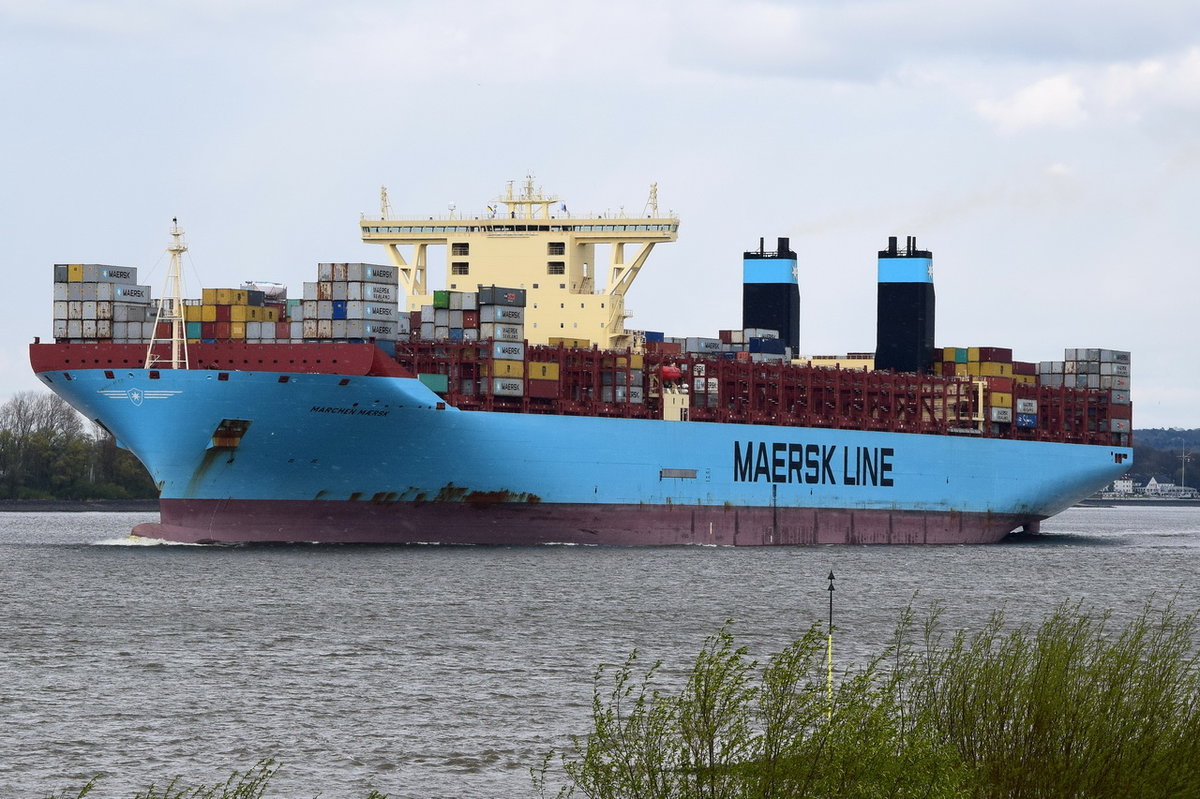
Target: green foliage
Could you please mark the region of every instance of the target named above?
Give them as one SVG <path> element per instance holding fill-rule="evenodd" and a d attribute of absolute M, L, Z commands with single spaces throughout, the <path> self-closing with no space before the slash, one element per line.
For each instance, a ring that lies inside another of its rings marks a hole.
<path fill-rule="evenodd" d="M 152 784 L 143 791 L 136 792 L 131 799 L 263 799 L 271 781 L 281 766 L 271 759 L 264 759 L 245 772 L 233 771 L 229 778 L 222 782 L 209 786 L 203 785 L 191 786 L 181 785 L 181 777 L 176 777 L 161 789 Z M 47 799 L 84 799 L 96 786 L 98 779 L 93 777 L 77 794 L 50 795 Z M 386 795 L 373 790 L 368 794 L 367 799 L 388 799 Z"/>
<path fill-rule="evenodd" d="M 591 799 L 760 799 L 818 797 L 1148 797 L 1200 796 L 1200 662 L 1197 619 L 1168 605 L 1161 610 L 1148 606 L 1124 627 L 1114 628 L 1111 615 L 1064 604 L 1038 625 L 1012 625 L 998 612 L 976 633 L 943 634 L 936 606 L 920 625 L 907 611 L 898 624 L 893 644 L 861 670 L 840 673 L 830 705 L 825 678 L 825 632 L 816 626 L 760 668 L 734 640 L 729 624 L 707 640 L 685 681 L 673 692 L 663 690 L 659 663 L 641 672 L 636 651 L 619 669 L 597 671 L 591 734 L 574 738 L 570 749 L 549 755 L 533 778 L 545 797 L 556 760 L 566 781 L 556 794 L 562 799 L 579 793 Z"/>

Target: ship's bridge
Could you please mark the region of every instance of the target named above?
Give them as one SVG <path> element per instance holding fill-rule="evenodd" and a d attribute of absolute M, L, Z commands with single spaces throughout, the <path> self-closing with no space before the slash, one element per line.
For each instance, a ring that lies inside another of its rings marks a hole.
<path fill-rule="evenodd" d="M 381 194 L 381 216 L 359 220 L 363 242 L 383 245 L 397 268 L 409 311 L 432 303 L 432 293 L 427 283 L 428 247 L 446 246 L 446 289 L 473 292 L 480 284 L 524 288 L 527 292 L 525 334 L 530 343 L 546 343 L 553 337 L 585 339 L 606 347 L 623 347 L 633 344 L 626 332 L 624 297 L 656 243 L 676 241 L 679 218 L 658 213 L 656 187 L 652 187 L 643 217 L 616 214 L 572 216 L 565 203 L 534 188 L 530 178 L 518 194 L 510 181 L 506 193 L 478 214 L 458 214 L 452 206 L 445 216 L 392 216 L 385 188 Z M 597 244 L 609 247 L 606 281 L 597 281 Z"/>

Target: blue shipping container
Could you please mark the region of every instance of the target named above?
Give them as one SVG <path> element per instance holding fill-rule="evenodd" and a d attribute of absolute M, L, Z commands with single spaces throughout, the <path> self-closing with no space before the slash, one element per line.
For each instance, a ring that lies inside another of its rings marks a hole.
<path fill-rule="evenodd" d="M 347 318 L 347 301 L 343 300 L 332 301 L 332 311 L 331 318 L 334 319 L 343 320 Z"/>
<path fill-rule="evenodd" d="M 1037 428 L 1037 418 L 1036 414 L 1018 413 L 1015 416 L 1015 422 L 1016 426 L 1026 428 Z"/>

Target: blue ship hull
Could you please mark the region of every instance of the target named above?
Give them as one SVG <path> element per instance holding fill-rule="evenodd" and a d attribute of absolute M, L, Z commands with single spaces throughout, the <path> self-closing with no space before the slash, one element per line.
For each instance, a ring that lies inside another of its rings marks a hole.
<path fill-rule="evenodd" d="M 100 422 L 144 463 L 161 489 L 161 524 L 141 526 L 137 534 L 193 542 L 313 541 L 318 542 L 524 544 L 540 543 L 761 545 L 833 543 L 986 543 L 1035 524 L 1090 495 L 1127 470 L 1132 453 L 1128 448 L 984 438 L 772 426 L 458 411 L 414 378 L 247 371 L 164 370 L 153 374 L 143 369 L 41 371 L 48 385 L 89 418 Z"/>

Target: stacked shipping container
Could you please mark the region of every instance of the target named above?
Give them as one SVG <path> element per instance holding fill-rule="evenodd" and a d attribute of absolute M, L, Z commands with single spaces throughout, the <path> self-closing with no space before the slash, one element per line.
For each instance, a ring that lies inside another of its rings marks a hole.
<path fill-rule="evenodd" d="M 56 340 L 75 342 L 103 340 L 118 343 L 139 343 L 146 340 L 153 328 L 156 310 L 151 301 L 151 292 L 149 286 L 137 285 L 137 268 L 95 264 L 60 264 L 54 266 L 53 309 L 53 333 Z"/>
<path fill-rule="evenodd" d="M 382 341 L 392 341 L 408 333 L 407 325 L 402 326 L 397 300 L 397 267 L 357 263 L 323 263 L 318 265 L 318 281 L 304 283 L 303 299 L 296 316 L 292 318 L 291 337 L 298 340 L 365 340 L 373 338 Z"/>

